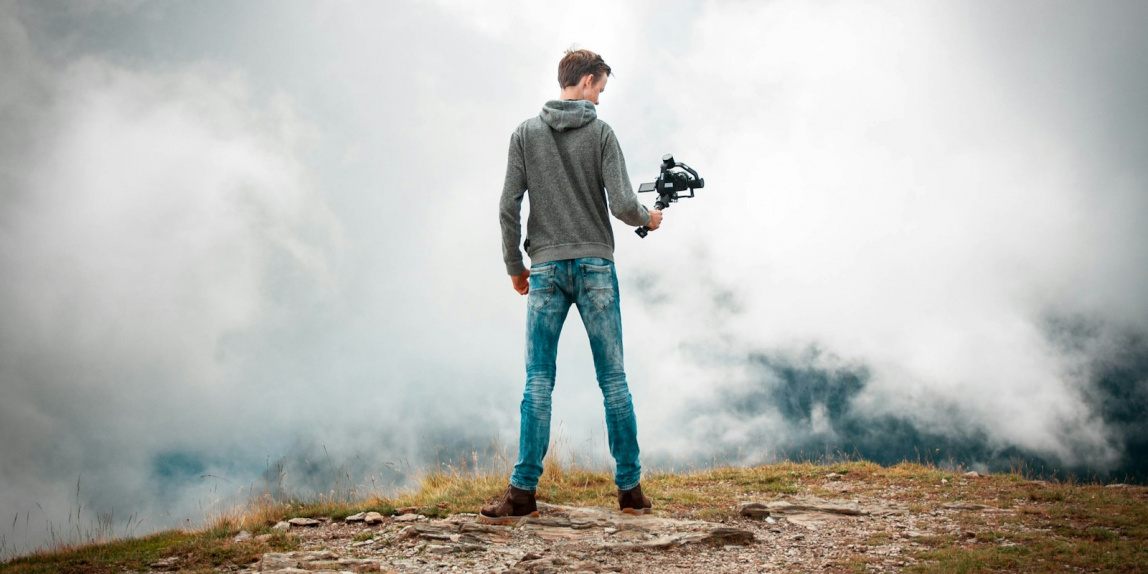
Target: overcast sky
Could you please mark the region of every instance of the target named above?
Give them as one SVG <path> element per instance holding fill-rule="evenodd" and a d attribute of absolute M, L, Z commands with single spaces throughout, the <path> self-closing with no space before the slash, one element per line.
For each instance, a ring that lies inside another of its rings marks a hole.
<path fill-rule="evenodd" d="M 481 460 L 514 455 L 523 378 L 524 299 L 513 292 L 502 263 L 496 214 L 510 132 L 557 94 L 556 63 L 572 43 L 599 52 L 615 70 L 597 112 L 618 133 L 634 185 L 655 178 L 661 155 L 670 151 L 702 173 L 707 188 L 667 211 L 663 228 L 643 240 L 615 222 L 629 375 L 647 467 L 666 468 L 714 460 L 751 464 L 789 455 L 846 452 L 892 462 L 936 445 L 938 458 L 980 468 L 1018 453 L 1057 467 L 1104 472 L 1131 468 L 1148 443 L 1142 416 L 1148 403 L 1148 133 L 1147 4 L 1135 1 L 885 2 L 585 2 L 577 9 L 540 2 L 0 1 L 0 521 L 5 551 L 25 549 L 67 526 L 69 509 L 139 516 L 147 528 L 195 520 L 285 472 L 288 486 L 303 489 L 402 481 L 405 470 L 477 451 Z M 554 420 L 568 454 L 604 460 L 603 414 L 586 337 L 573 313 L 560 348 Z"/>

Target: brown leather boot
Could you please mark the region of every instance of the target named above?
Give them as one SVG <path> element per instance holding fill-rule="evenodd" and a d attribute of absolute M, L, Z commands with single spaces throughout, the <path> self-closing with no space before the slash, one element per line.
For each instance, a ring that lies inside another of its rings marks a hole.
<path fill-rule="evenodd" d="M 513 524 L 526 517 L 539 517 L 535 496 L 535 491 L 523 490 L 509 485 L 499 501 L 491 505 L 483 506 L 478 517 L 479 522 L 498 525 Z"/>
<path fill-rule="evenodd" d="M 619 490 L 618 495 L 618 499 L 621 511 L 626 514 L 641 515 L 648 513 L 652 511 L 652 503 L 649 498 L 643 495 L 640 483 L 636 488 L 625 490 Z"/>

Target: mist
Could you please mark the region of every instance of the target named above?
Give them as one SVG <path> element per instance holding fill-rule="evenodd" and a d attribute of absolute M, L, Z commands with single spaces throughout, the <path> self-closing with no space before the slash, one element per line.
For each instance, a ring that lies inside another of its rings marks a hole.
<path fill-rule="evenodd" d="M 655 178 L 660 155 L 671 151 L 706 177 L 706 187 L 668 210 L 663 228 L 644 239 L 615 223 L 628 371 L 647 469 L 856 456 L 888 464 L 908 460 L 989 471 L 1016 467 L 1116 480 L 1148 478 L 1148 244 L 1142 237 L 1148 215 L 1148 140 L 1145 7 L 1136 2 L 886 3 L 590 3 L 593 27 L 537 3 L 292 3 L 7 2 L 0 3 L 0 499 L 5 553 L 28 551 L 65 529 L 74 507 L 138 522 L 135 533 L 192 522 L 264 490 L 347 495 L 401 486 L 434 464 L 504 466 L 513 461 L 522 384 L 524 304 L 503 273 L 495 212 L 510 131 L 557 94 L 554 67 L 572 42 L 601 53 L 615 72 L 598 112 L 618 133 L 634 185 Z M 572 315 L 560 346 L 554 420 L 566 453 L 608 465 L 602 409 L 586 338 Z"/>

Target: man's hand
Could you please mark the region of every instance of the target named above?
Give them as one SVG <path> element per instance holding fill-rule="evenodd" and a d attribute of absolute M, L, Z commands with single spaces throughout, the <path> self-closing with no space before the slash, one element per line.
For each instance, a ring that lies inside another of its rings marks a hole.
<path fill-rule="evenodd" d="M 663 215 L 661 210 L 654 209 L 649 211 L 650 217 L 650 221 L 647 227 L 650 232 L 659 228 L 662 220 Z"/>
<path fill-rule="evenodd" d="M 527 270 L 521 274 L 510 277 L 515 291 L 522 295 L 527 295 L 529 291 L 529 283 L 528 279 L 531 271 Z"/>

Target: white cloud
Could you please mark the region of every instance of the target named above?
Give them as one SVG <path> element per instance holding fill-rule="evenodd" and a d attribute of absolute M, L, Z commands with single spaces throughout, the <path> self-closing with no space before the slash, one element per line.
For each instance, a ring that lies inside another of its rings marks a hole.
<path fill-rule="evenodd" d="M 1091 269 L 1093 253 L 1116 252 L 1123 261 L 1134 252 L 1086 230 L 1141 220 L 1140 201 L 1125 194 L 1106 195 L 1129 211 L 1120 216 L 1081 209 L 1096 191 L 1087 182 L 1094 163 L 1047 123 L 1054 118 L 1028 112 L 1023 93 L 1011 93 L 973 49 L 976 29 L 958 12 L 917 5 L 772 2 L 759 4 L 708 3 L 691 30 L 679 73 L 658 85 L 680 126 L 670 137 L 679 158 L 699 169 L 708 181 L 700 196 L 668 211 L 665 231 L 638 250 L 626 250 L 641 271 L 657 275 L 678 297 L 641 324 L 640 330 L 662 327 L 657 347 L 639 344 L 640 361 L 664 363 L 638 393 L 653 393 L 665 381 L 689 396 L 706 396 L 708 385 L 727 385 L 720 370 L 698 378 L 678 376 L 683 358 L 655 356 L 678 344 L 688 348 L 700 338 L 730 338 L 749 349 L 783 349 L 806 340 L 874 369 L 866 399 L 874 415 L 890 412 L 928 423 L 958 417 L 968 433 L 983 430 L 991 440 L 1049 454 L 1067 463 L 1112 464 L 1120 454 L 1110 448 L 1111 434 L 1082 400 L 1082 383 L 1041 330 L 1045 314 L 1090 311 L 1068 285 Z M 716 284 L 734 290 L 746 313 L 714 317 L 710 299 Z M 1124 303 L 1142 307 L 1143 297 L 1121 288 Z M 1110 271 L 1094 282 L 1119 286 L 1122 276 Z M 662 397 L 656 410 L 673 408 L 678 400 Z M 683 264 L 682 245 L 694 250 Z M 1071 440 L 1061 430 L 1077 429 Z"/>
<path fill-rule="evenodd" d="M 0 414 L 6 444 L 0 453 L 4 483 L 2 509 L 26 512 L 40 502 L 53 521 L 67 515 L 69 484 L 82 474 L 89 488 L 116 498 L 144 490 L 152 453 L 188 441 L 217 440 L 228 433 L 217 416 L 242 412 L 233 378 L 224 376 L 229 361 L 222 357 L 227 338 L 251 329 L 275 304 L 276 274 L 291 273 L 319 289 L 337 279 L 331 273 L 341 248 L 340 227 L 308 184 L 307 170 L 296 157 L 300 135 L 308 131 L 283 98 L 258 107 L 241 74 L 203 66 L 163 73 L 133 71 L 97 58 L 83 58 L 58 69 L 34 58 L 18 34 L 3 45 L 17 56 L 5 63 L 4 77 L 25 88 L 25 95 L 4 100 L 0 114 L 9 129 L 26 135 L 21 141 L 5 140 L 0 159 L 7 172 L 0 261 L 5 277 L 0 304 L 0 374 L 5 396 Z M 4 28 L 20 32 L 19 20 L 3 18 Z M 46 486 L 31 488 L 28 477 Z"/>

